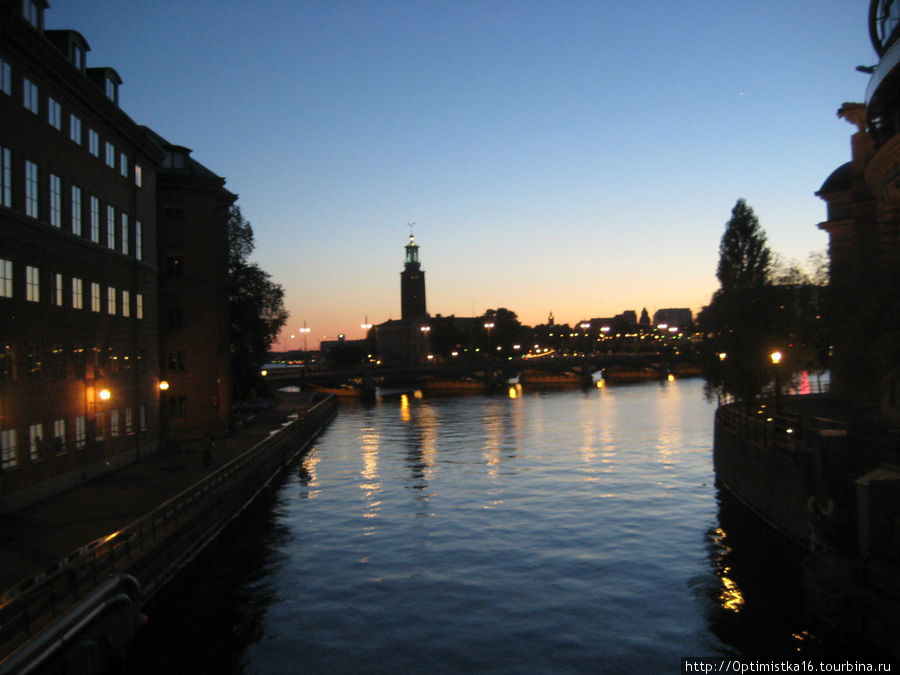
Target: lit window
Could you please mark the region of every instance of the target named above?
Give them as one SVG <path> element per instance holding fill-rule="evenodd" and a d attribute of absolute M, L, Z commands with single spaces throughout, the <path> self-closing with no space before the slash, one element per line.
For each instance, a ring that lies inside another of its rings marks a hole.
<path fill-rule="evenodd" d="M 0 297 L 12 298 L 13 294 L 13 265 L 12 261 L 4 259 L 0 259 Z"/>
<path fill-rule="evenodd" d="M 71 188 L 71 229 L 72 233 L 80 236 L 82 233 L 82 193 L 80 187 L 72 185 Z"/>
<path fill-rule="evenodd" d="M 63 275 L 60 273 L 54 273 L 54 304 L 57 306 L 63 306 Z"/>
<path fill-rule="evenodd" d="M 38 200 L 39 194 L 38 167 L 36 164 L 26 160 L 25 164 L 26 182 L 26 215 L 34 218 L 38 218 L 39 212 L 39 204 Z"/>
<path fill-rule="evenodd" d="M 75 417 L 75 443 L 77 448 L 83 448 L 86 443 L 86 417 L 83 415 Z"/>
<path fill-rule="evenodd" d="M 18 450 L 16 440 L 16 429 L 3 429 L 0 433 L 0 467 L 4 470 L 14 468 L 18 463 Z"/>
<path fill-rule="evenodd" d="M 129 252 L 129 245 L 130 241 L 129 230 L 128 215 L 124 213 L 121 216 L 121 253 L 127 255 Z"/>
<path fill-rule="evenodd" d="M 83 283 L 82 279 L 73 276 L 72 281 L 72 307 L 75 309 L 83 309 Z"/>
<path fill-rule="evenodd" d="M 38 461 L 40 457 L 43 433 L 42 424 L 38 423 L 29 426 L 29 452 L 31 461 Z"/>
<path fill-rule="evenodd" d="M 40 277 L 39 268 L 30 266 L 26 266 L 26 300 L 33 302 L 40 302 Z"/>
<path fill-rule="evenodd" d="M 92 129 L 88 129 L 89 147 L 89 152 L 94 156 L 99 158 L 99 134 Z"/>
<path fill-rule="evenodd" d="M 107 312 L 111 315 L 115 315 L 117 311 L 116 306 L 116 289 L 111 286 L 107 288 Z"/>
<path fill-rule="evenodd" d="M 100 234 L 100 203 L 99 198 L 91 195 L 90 202 L 90 210 L 91 241 L 99 244 Z"/>
<path fill-rule="evenodd" d="M 60 177 L 54 174 L 50 174 L 50 225 L 57 227 L 61 227 L 62 215 L 62 211 L 61 202 L 62 198 L 61 189 L 61 181 Z"/>
<path fill-rule="evenodd" d="M 65 452 L 65 419 L 58 419 L 54 421 L 54 429 L 53 434 L 54 438 L 55 450 L 57 454 L 61 454 Z"/>
<path fill-rule="evenodd" d="M 110 438 L 114 438 L 118 437 L 119 433 L 119 412 L 116 408 L 115 410 L 110 411 Z"/>
<path fill-rule="evenodd" d="M 112 168 L 115 168 L 115 147 L 111 142 L 107 141 L 105 143 L 105 160 L 107 165 Z"/>
<path fill-rule="evenodd" d="M 12 186 L 12 178 L 11 153 L 10 149 L 0 146 L 0 205 L 9 208 L 12 206 L 11 194 Z"/>
<path fill-rule="evenodd" d="M 126 290 L 122 290 L 122 316 L 126 317 L 130 317 L 131 311 L 131 306 L 130 308 L 131 301 L 130 296 L 130 292 Z"/>
<path fill-rule="evenodd" d="M 136 221 L 135 226 L 135 258 L 138 260 L 142 260 L 142 226 L 141 221 Z"/>
<path fill-rule="evenodd" d="M 39 93 L 38 86 L 27 78 L 23 78 L 23 102 L 26 109 L 37 115 L 39 114 Z"/>
<path fill-rule="evenodd" d="M 62 131 L 62 122 L 61 107 L 60 103 L 51 97 L 48 97 L 48 122 L 51 126 L 59 131 Z"/>
<path fill-rule="evenodd" d="M 135 171 L 135 185 L 138 187 L 142 187 L 142 168 L 139 164 L 135 164 L 134 173 Z"/>
<path fill-rule="evenodd" d="M 82 126 L 80 118 L 73 114 L 70 114 L 70 139 L 78 145 L 82 145 Z"/>
<path fill-rule="evenodd" d="M 115 210 L 113 206 L 109 205 L 107 207 L 107 246 L 111 249 L 115 249 L 115 231 L 116 227 L 115 220 Z"/>
<path fill-rule="evenodd" d="M 9 96 L 12 92 L 12 86 L 11 67 L 9 63 L 2 59 L 0 59 L 0 92 L 1 92 Z"/>
<path fill-rule="evenodd" d="M 135 300 L 136 300 L 135 313 L 137 319 L 143 319 L 143 294 L 137 293 Z"/>
<path fill-rule="evenodd" d="M 127 178 L 129 174 L 128 171 L 128 158 L 126 153 L 120 153 L 120 172 L 122 176 Z"/>
<path fill-rule="evenodd" d="M 92 311 L 97 312 L 101 312 L 101 301 L 100 284 L 92 282 L 91 285 L 91 307 Z"/>

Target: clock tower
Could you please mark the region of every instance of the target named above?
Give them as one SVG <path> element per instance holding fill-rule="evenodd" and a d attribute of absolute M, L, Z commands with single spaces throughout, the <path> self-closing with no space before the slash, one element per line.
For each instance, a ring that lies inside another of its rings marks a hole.
<path fill-rule="evenodd" d="M 418 319 L 427 317 L 425 294 L 425 274 L 420 265 L 418 254 L 418 246 L 415 242 L 414 236 L 410 232 L 409 241 L 406 247 L 405 266 L 401 274 L 401 318 L 405 320 L 410 319 Z"/>

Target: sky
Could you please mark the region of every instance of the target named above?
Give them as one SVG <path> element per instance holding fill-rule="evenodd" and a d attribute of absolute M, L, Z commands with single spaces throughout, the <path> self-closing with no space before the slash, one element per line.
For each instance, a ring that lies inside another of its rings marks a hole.
<path fill-rule="evenodd" d="M 256 236 L 253 257 L 283 288 L 290 319 L 275 349 L 303 348 L 299 327 L 307 324 L 309 349 L 323 339 L 364 337 L 361 324 L 400 318 L 400 278 L 411 221 L 426 278 L 427 309 L 433 315 L 474 316 L 497 306 L 514 310 L 525 325 L 544 323 L 551 310 L 559 323 L 669 307 L 702 308 L 715 290 L 719 242 L 736 200 L 743 197 L 757 214 L 773 251 L 788 261 L 826 250 L 825 205 L 814 193 L 833 169 L 849 160 L 851 126 L 835 116 L 843 101 L 863 101 L 867 77 L 854 69 L 877 61 L 868 37 L 865 0 L 648 0 L 641 2 L 602 0 L 314 0 L 193 0 L 51 0 L 45 27 L 77 29 L 89 42 L 88 66 L 113 66 L 121 77 L 120 106 L 137 123 L 147 125 L 171 142 L 191 148 L 195 159 L 225 179 Z"/>

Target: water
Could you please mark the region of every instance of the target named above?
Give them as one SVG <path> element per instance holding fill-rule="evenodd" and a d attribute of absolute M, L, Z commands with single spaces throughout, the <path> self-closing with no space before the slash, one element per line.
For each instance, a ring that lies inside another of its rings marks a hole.
<path fill-rule="evenodd" d="M 342 405 L 341 412 L 302 463 L 267 502 L 240 521 L 151 614 L 150 628 L 136 651 L 134 671 L 205 672 L 287 673 L 293 672 L 680 672 L 680 657 L 734 655 L 774 656 L 803 654 L 812 638 L 797 610 L 797 579 L 791 574 L 791 548 L 725 511 L 717 496 L 711 454 L 714 405 L 704 400 L 700 379 L 525 395 L 517 397 L 467 396 Z"/>

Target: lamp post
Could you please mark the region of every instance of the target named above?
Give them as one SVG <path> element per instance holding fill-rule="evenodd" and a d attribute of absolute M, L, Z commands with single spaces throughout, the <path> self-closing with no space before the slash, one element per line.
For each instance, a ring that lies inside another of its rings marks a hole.
<path fill-rule="evenodd" d="M 424 325 L 419 328 L 423 335 L 425 343 L 426 361 L 430 355 L 430 351 L 429 336 L 431 327 L 427 325 Z"/>
<path fill-rule="evenodd" d="M 305 319 L 304 322 L 304 326 L 298 330 L 303 334 L 304 342 L 304 352 L 308 351 L 307 350 L 307 336 L 311 329 L 307 327 Z"/>
<path fill-rule="evenodd" d="M 776 350 L 770 353 L 770 358 L 773 365 L 774 373 L 775 401 L 775 408 L 776 414 L 781 414 L 780 378 L 780 371 L 779 364 L 781 363 L 783 355 L 780 351 Z"/>
<path fill-rule="evenodd" d="M 492 330 L 495 326 L 495 322 L 485 322 L 484 327 L 488 333 L 488 353 L 492 354 L 491 348 L 492 346 Z"/>

